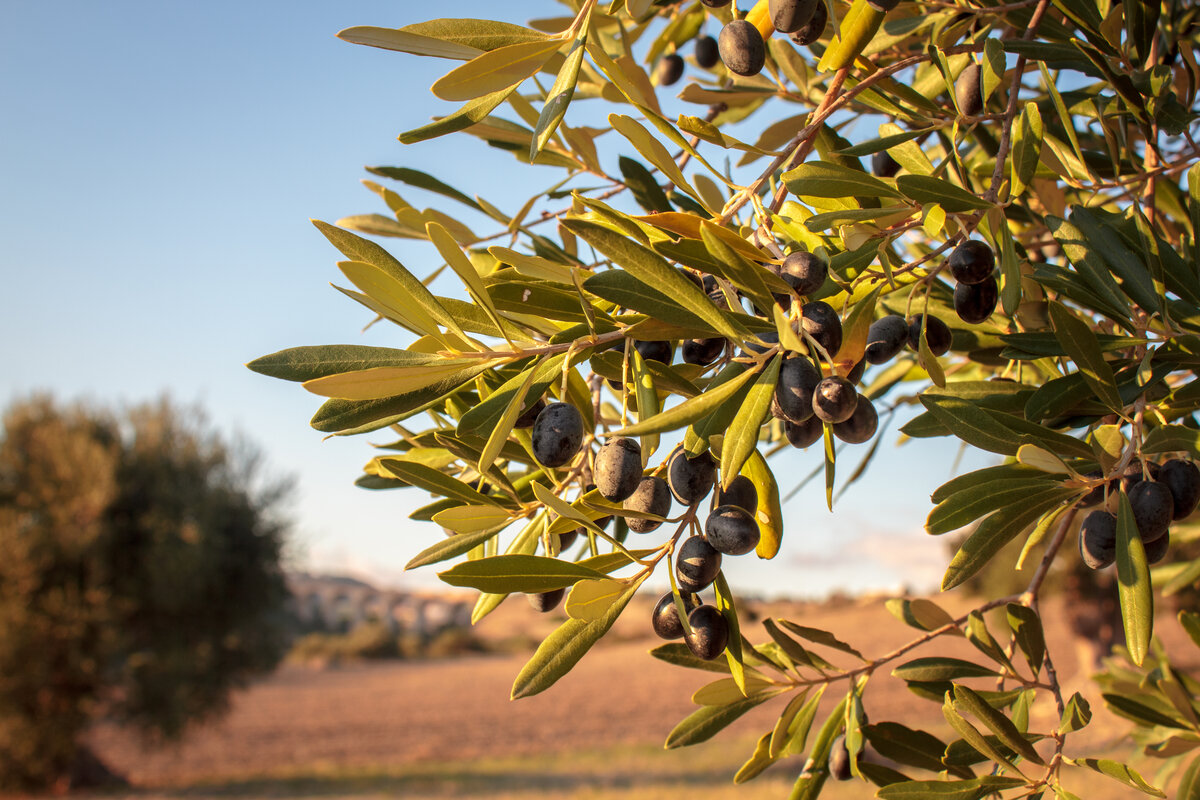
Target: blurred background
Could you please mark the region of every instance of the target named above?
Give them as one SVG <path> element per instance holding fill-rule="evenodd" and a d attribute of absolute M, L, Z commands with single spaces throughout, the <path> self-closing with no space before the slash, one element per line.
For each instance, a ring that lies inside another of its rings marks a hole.
<path fill-rule="evenodd" d="M 78 489 L 84 498 L 63 519 L 38 518 L 47 551 L 9 553 L 0 603 L 29 610 L 0 659 L 25 664 L 41 642 L 64 642 L 81 631 L 90 644 L 39 666 L 58 681 L 39 707 L 71 706 L 83 738 L 58 742 L 56 791 L 126 778 L 153 792 L 258 796 L 386 792 L 406 796 L 626 796 L 633 785 L 644 795 L 761 796 L 724 787 L 766 718 L 733 729 L 740 748 L 718 746 L 669 758 L 655 753 L 703 677 L 646 658 L 650 596 L 575 673 L 549 694 L 508 706 L 508 682 L 562 612 L 540 617 L 516 598 L 475 631 L 466 626 L 473 597 L 443 590 L 432 569 L 406 574 L 402 565 L 441 535 L 436 526 L 406 520 L 427 499 L 418 491 L 369 493 L 352 485 L 371 453 L 367 437 L 324 439 L 306 423 L 321 401 L 298 387 L 252 374 L 244 362 L 286 347 L 339 342 L 403 346 L 407 333 L 379 324 L 330 287 L 339 256 L 308 221 L 380 211 L 378 199 L 359 184 L 365 166 L 415 166 L 511 212 L 522 202 L 526 167 L 474 140 L 455 136 L 405 149 L 395 136 L 449 110 L 427 90 L 453 63 L 349 45 L 334 35 L 352 24 L 397 27 L 437 16 L 443 9 L 406 2 L 176 2 L 8 2 L 0 38 L 0 103 L 6 122 L 0 141 L 0 400 L 7 406 L 4 474 L 21 476 L 21 503 Z M 868 474 L 828 513 L 819 480 L 787 501 L 788 534 L 776 560 L 738 559 L 726 572 L 753 615 L 797 614 L 815 624 L 869 631 L 888 616 L 876 598 L 884 594 L 933 592 L 947 561 L 947 544 L 922 532 L 930 492 L 954 472 L 989 463 L 936 439 L 895 446 L 897 419 Z M 446 15 L 525 21 L 560 13 L 550 0 L 506 4 L 463 0 L 443 6 Z M 72 591 L 30 606 L 31 585 L 50 550 L 69 560 Z M 0 722 L 0 768 L 32 763 L 31 732 Z M 786 492 L 820 463 L 820 453 L 787 452 L 772 462 Z M 431 245 L 390 240 L 384 244 L 419 275 L 441 264 Z M 206 577 L 239 569 L 248 599 L 214 594 Z M 240 604 L 234 639 L 201 636 L 206 624 Z M 13 679 L 0 678 L 0 710 L 38 693 Z M 250 530 L 259 549 L 250 555 L 231 544 L 231 530 Z M 778 796 L 795 776 L 768 774 L 762 796 Z M 103 515 L 111 498 L 125 498 L 117 521 Z M 175 598 L 166 612 L 145 598 Z M 160 649 L 161 632 L 175 632 L 171 648 Z M 78 611 L 67 626 L 53 608 Z M 415 205 L 438 203 L 413 188 Z"/>

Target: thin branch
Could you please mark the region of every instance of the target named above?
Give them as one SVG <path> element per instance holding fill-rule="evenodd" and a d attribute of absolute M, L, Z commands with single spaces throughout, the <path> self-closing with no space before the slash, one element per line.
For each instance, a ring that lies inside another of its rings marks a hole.
<path fill-rule="evenodd" d="M 1011 147 L 1011 136 L 1018 103 L 1020 86 L 1026 63 L 1026 56 L 1022 53 L 1017 59 L 1014 69 L 1014 76 L 998 151 L 996 157 L 996 165 L 993 173 L 991 185 L 984 199 L 990 202 L 996 202 L 1003 176 L 1008 154 Z M 1049 6 L 1051 0 L 1040 0 L 1022 37 L 1026 40 L 1031 40 L 1042 18 Z"/>

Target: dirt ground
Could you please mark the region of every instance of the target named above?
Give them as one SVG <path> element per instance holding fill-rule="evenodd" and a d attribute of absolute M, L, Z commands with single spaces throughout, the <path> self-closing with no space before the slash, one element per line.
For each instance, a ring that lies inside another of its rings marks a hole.
<path fill-rule="evenodd" d="M 718 675 L 666 665 L 645 653 L 660 641 L 644 637 L 649 608 L 631 607 L 607 640 L 594 648 L 572 672 L 544 694 L 510 702 L 510 686 L 528 655 L 491 655 L 439 661 L 370 663 L 323 670 L 292 666 L 237 694 L 228 717 L 195 729 L 179 744 L 162 748 L 145 746 L 134 737 L 109 725 L 96 728 L 89 739 L 97 754 L 144 791 L 209 784 L 258 776 L 283 775 L 528 756 L 542 757 L 631 746 L 660 747 L 671 727 L 694 709 L 690 694 Z M 806 625 L 833 630 L 869 657 L 880 656 L 918 634 L 895 621 L 876 599 L 831 607 L 764 607 L 760 613 L 788 617 Z M 899 681 L 886 677 L 892 665 L 881 670 L 865 691 L 865 705 L 872 720 L 894 719 L 947 736 L 938 704 L 914 698 Z M 739 751 L 733 767 L 749 754 L 748 743 L 771 727 L 787 698 L 759 707 L 718 737 L 718 741 L 736 742 Z M 1069 639 L 1052 606 L 1045 613 L 1057 668 L 1068 692 L 1083 687 L 1073 646 L 1055 646 Z M 1092 705 L 1098 716 L 1086 735 L 1095 745 L 1109 748 L 1120 745 L 1128 727 L 1106 715 L 1098 700 Z M 969 656 L 974 651 L 963 640 L 944 637 L 896 661 L 936 654 Z M 537 619 L 519 603 L 511 603 L 497 624 L 553 626 L 553 620 Z M 1160 636 L 1178 637 L 1168 617 L 1159 624 Z M 748 626 L 747 634 L 755 642 L 767 638 L 760 625 Z M 826 695 L 830 706 L 840 697 L 838 683 Z M 946 608 L 957 614 L 968 607 L 951 600 Z M 1033 719 L 1034 726 L 1053 726 L 1055 719 Z"/>

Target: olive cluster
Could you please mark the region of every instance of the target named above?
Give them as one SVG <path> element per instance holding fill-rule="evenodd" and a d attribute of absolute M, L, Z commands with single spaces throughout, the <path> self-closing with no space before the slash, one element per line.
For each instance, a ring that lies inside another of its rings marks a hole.
<path fill-rule="evenodd" d="M 766 59 L 766 45 L 762 32 L 750 19 L 734 19 L 723 27 L 716 41 L 707 35 L 697 39 L 695 47 L 696 62 L 703 68 L 712 69 L 719 61 L 733 74 L 745 77 L 756 75 L 764 68 Z M 823 35 L 828 19 L 828 13 L 824 0 L 770 0 L 768 7 L 769 24 L 778 32 L 790 35 L 792 42 L 807 47 Z M 662 58 L 656 68 L 659 85 L 672 85 L 683 75 L 684 61 L 678 54 L 672 53 Z M 700 0 L 708 8 L 718 8 L 728 6 L 732 0 Z"/>
<path fill-rule="evenodd" d="M 694 457 L 677 448 L 666 463 L 666 478 L 643 472 L 640 444 L 635 439 L 614 436 L 597 449 L 593 468 L 594 484 L 587 487 L 611 502 L 621 502 L 626 511 L 666 518 L 674 500 L 692 508 L 710 495 L 716 482 L 717 464 L 708 451 Z M 748 478 L 739 475 L 726 490 L 717 492 L 717 504 L 708 518 L 703 535 L 689 537 L 677 548 L 676 579 L 682 591 L 695 594 L 711 584 L 720 570 L 722 554 L 739 555 L 753 551 L 761 535 L 754 517 L 758 502 L 757 490 Z M 558 402 L 545 405 L 536 416 L 531 432 L 534 455 L 544 467 L 560 467 L 569 464 L 580 451 L 585 423 L 576 408 L 568 403 Z M 689 642 L 701 657 L 711 658 L 725 648 L 719 630 L 725 620 L 717 613 L 718 622 L 709 621 L 710 611 L 701 611 L 694 622 L 689 619 L 690 629 L 712 635 L 689 637 Z M 530 602 L 541 612 L 555 608 L 563 597 L 564 589 L 530 595 Z M 625 519 L 630 532 L 648 533 L 662 526 L 660 521 L 632 515 Z M 569 547 L 580 531 L 560 535 L 559 550 Z M 596 521 L 603 528 L 612 517 Z"/>
<path fill-rule="evenodd" d="M 726 646 L 729 631 L 724 618 L 715 607 L 700 603 L 695 595 L 711 585 L 720 571 L 722 555 L 743 555 L 755 549 L 761 535 L 755 518 L 759 492 L 746 476 L 737 476 L 725 490 L 718 489 L 702 533 L 688 537 L 677 546 L 674 575 L 688 612 L 687 643 L 699 658 L 715 658 Z M 667 460 L 663 476 L 643 471 L 641 446 L 636 439 L 614 436 L 598 448 L 593 464 L 594 489 L 608 501 L 621 504 L 630 513 L 625 522 L 632 533 L 644 534 L 658 529 L 662 522 L 636 514 L 668 517 L 674 500 L 693 509 L 712 493 L 716 484 L 717 463 L 708 451 L 693 456 L 678 447 Z M 532 433 L 534 455 L 543 466 L 558 467 L 570 463 L 581 450 L 583 419 L 571 404 L 558 402 L 546 405 L 535 417 Z M 662 636 L 683 636 L 684 627 L 673 602 L 659 604 L 654 613 L 653 627 Z M 563 599 L 563 589 L 529 596 L 533 606 L 541 611 L 550 611 Z M 560 538 L 560 549 L 571 545 L 578 531 Z"/>
<path fill-rule="evenodd" d="M 982 323 L 994 313 L 999 299 L 999 285 L 994 274 L 996 265 L 994 252 L 986 243 L 976 240 L 968 240 L 957 246 L 946 260 L 945 265 L 956 282 L 953 302 L 955 311 L 961 320 L 969 324 Z M 979 65 L 973 64 L 964 70 L 955 87 L 964 115 L 972 116 L 978 114 L 982 107 L 982 98 L 979 85 Z M 884 150 L 874 154 L 872 158 L 872 171 L 877 177 L 890 178 L 896 175 L 901 165 Z M 946 331 L 947 341 L 950 334 Z"/>
<path fill-rule="evenodd" d="M 1084 508 L 1101 503 L 1108 494 L 1109 504 L 1115 501 L 1118 487 L 1126 493 L 1139 536 L 1145 548 L 1147 561 L 1152 564 L 1164 559 L 1170 543 L 1169 529 L 1171 523 L 1185 518 L 1194 512 L 1200 499 L 1200 470 L 1189 459 L 1171 459 L 1160 465 L 1152 462 L 1131 465 L 1123 475 L 1097 487 L 1079 501 Z M 1084 563 L 1092 569 L 1101 569 L 1115 563 L 1117 541 L 1117 518 L 1107 507 L 1090 512 L 1081 525 L 1079 537 L 1080 550 Z"/>
<path fill-rule="evenodd" d="M 759 494 L 750 479 L 738 475 L 725 490 L 718 489 L 702 534 L 692 535 L 678 544 L 675 563 L 675 581 L 688 616 L 686 643 L 699 658 L 713 659 L 724 650 L 728 640 L 728 625 L 717 608 L 700 602 L 697 594 L 711 585 L 721 570 L 722 555 L 741 555 L 753 551 L 761 537 L 755 517 Z M 625 511 L 668 517 L 674 500 L 693 509 L 712 492 L 716 484 L 717 464 L 708 451 L 692 457 L 682 449 L 676 449 L 666 462 L 666 477 L 642 474 L 640 445 L 630 438 L 616 437 L 603 444 L 596 455 L 594 473 L 598 492 L 608 500 L 622 503 Z M 656 606 L 651 619 L 655 631 L 664 638 L 677 638 L 686 634 L 670 591 Z M 649 533 L 662 525 L 660 521 L 630 515 L 625 521 L 633 533 Z"/>
<path fill-rule="evenodd" d="M 792 313 L 792 331 L 806 343 L 806 352 L 793 351 L 781 345 L 777 331 L 759 334 L 738 354 L 724 337 L 689 339 L 678 343 L 683 363 L 707 367 L 720 359 L 761 361 L 763 354 L 779 350 L 779 370 L 770 405 L 771 415 L 782 422 L 785 436 L 796 447 L 806 447 L 822 437 L 826 425 L 839 440 L 854 444 L 865 442 L 877 433 L 879 418 L 872 401 L 856 388 L 868 364 L 884 364 L 906 346 L 918 350 L 922 335 L 933 353 L 943 355 L 951 346 L 950 330 L 935 317 L 887 315 L 871 324 L 862 359 L 843 375 L 834 369 L 835 356 L 842 350 L 844 334 L 840 317 L 831 304 L 813 297 L 829 283 L 829 264 L 815 253 L 795 249 L 776 264 L 765 264 L 789 290 L 772 297 L 782 310 Z M 747 554 L 757 547 L 761 535 L 756 517 L 760 490 L 746 476 L 736 476 L 727 488 L 717 490 L 700 531 L 679 541 L 674 552 L 674 576 L 680 602 L 662 600 L 654 612 L 654 628 L 660 635 L 683 636 L 697 657 L 713 658 L 724 649 L 729 634 L 725 619 L 715 607 L 700 602 L 697 594 L 709 587 L 720 573 L 723 557 Z M 615 436 L 602 443 L 581 473 L 590 474 L 596 492 L 608 502 L 621 504 L 629 532 L 646 535 L 660 527 L 676 501 L 692 510 L 715 493 L 719 463 L 710 452 L 689 453 L 678 447 L 659 468 L 645 469 L 641 444 L 634 438 Z M 556 468 L 576 465 L 585 437 L 585 419 L 571 403 L 535 400 L 521 412 L 520 424 L 532 422 L 532 452 L 541 466 Z M 679 271 L 724 309 L 748 301 L 714 276 L 681 267 Z M 670 365 L 676 355 L 676 341 L 621 340 L 612 346 L 633 348 L 645 361 Z M 533 597 L 535 607 L 547 611 L 559 604 L 564 592 L 556 591 Z M 560 550 L 574 541 L 575 532 L 559 541 Z M 626 391 L 619 380 L 608 381 L 616 392 Z M 687 612 L 686 621 L 679 619 L 680 604 Z M 758 316 L 771 316 L 756 306 Z"/>
<path fill-rule="evenodd" d="M 960 319 L 969 324 L 977 324 L 986 320 L 994 313 L 999 297 L 999 285 L 994 275 L 995 261 L 994 253 L 988 245 L 977 240 L 968 240 L 954 249 L 945 263 L 956 282 L 954 293 L 954 308 Z"/>

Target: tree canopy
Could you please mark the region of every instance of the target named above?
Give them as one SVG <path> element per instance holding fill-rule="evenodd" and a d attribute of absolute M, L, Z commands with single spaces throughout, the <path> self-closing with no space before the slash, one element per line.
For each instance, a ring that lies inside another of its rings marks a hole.
<path fill-rule="evenodd" d="M 543 611 L 563 601 L 567 617 L 515 679 L 514 698 L 548 690 L 602 637 L 652 574 L 671 580 L 652 623 L 669 642 L 652 653 L 672 663 L 722 673 L 698 695 L 701 707 L 668 734 L 668 748 L 703 741 L 754 706 L 772 701 L 780 715 L 734 780 L 747 780 L 784 757 L 798 757 L 794 798 L 815 798 L 829 777 L 867 779 L 886 797 L 1072 796 L 1067 773 L 1088 768 L 1154 795 L 1162 793 L 1126 765 L 1067 754 L 1067 737 L 1091 719 L 1086 698 L 1064 696 L 1042 628 L 1038 601 L 1050 566 L 1078 549 L 1091 568 L 1115 569 L 1129 664 L 1112 673 L 1103 701 L 1144 728 L 1145 749 L 1196 791 L 1197 687 L 1152 646 L 1155 593 L 1194 585 L 1200 563 L 1171 559 L 1171 545 L 1195 536 L 1185 523 L 1200 491 L 1197 368 L 1200 364 L 1200 295 L 1195 238 L 1200 221 L 1200 150 L 1193 139 L 1198 85 L 1196 4 L 1182 0 L 830 0 L 690 1 L 564 0 L 564 14 L 527 24 L 443 18 L 393 29 L 359 26 L 339 34 L 354 43 L 455 62 L 431 89 L 458 109 L 399 135 L 409 146 L 450 134 L 477 138 L 525 163 L 535 194 L 506 212 L 490 199 L 486 168 L 466 191 L 412 166 L 371 166 L 368 187 L 387 209 L 315 225 L 341 254 L 342 293 L 397 329 L 398 347 L 338 345 L 291 348 L 248 365 L 326 398 L 310 424 L 322 433 L 388 436 L 358 482 L 369 489 L 415 487 L 434 495 L 412 518 L 436 522 L 447 534 L 412 558 L 411 568 L 466 557 L 439 574 L 448 584 L 478 588 L 477 621 L 514 593 L 529 593 Z M 996 456 L 996 465 L 957 476 L 934 492 L 927 533 L 970 531 L 949 561 L 941 588 L 959 587 L 1015 540 L 1022 588 L 955 618 L 929 599 L 897 598 L 890 607 L 917 637 L 899 650 L 865 655 L 843 635 L 771 618 L 760 632 L 742 627 L 721 558 L 776 555 L 788 528 L 770 455 L 801 448 L 828 503 L 863 474 L 895 418 L 905 439 L 947 437 Z M 951 740 L 889 720 L 866 719 L 864 694 L 885 672 L 941 706 Z M 976 648 L 975 661 L 907 655 L 926 641 L 962 636 Z M 429 242 L 423 263 L 407 266 L 375 241 L 379 236 Z M 1031 709 L 1045 705 L 1059 724 L 1031 729 Z M 845 693 L 832 715 L 817 716 L 825 692 Z M 429 209 L 408 202 L 413 190 L 437 195 Z"/>
<path fill-rule="evenodd" d="M 0 786 L 35 789 L 64 779 L 80 754 L 79 733 L 95 718 L 117 719 L 155 737 L 176 737 L 189 723 L 224 710 L 230 690 L 273 668 L 283 654 L 285 588 L 280 561 L 288 525 L 280 504 L 289 484 L 263 475 L 260 458 L 244 443 L 226 440 L 203 423 L 196 410 L 178 408 L 164 401 L 119 412 L 82 405 L 63 406 L 46 397 L 35 397 L 8 408 L 0 441 Z"/>

